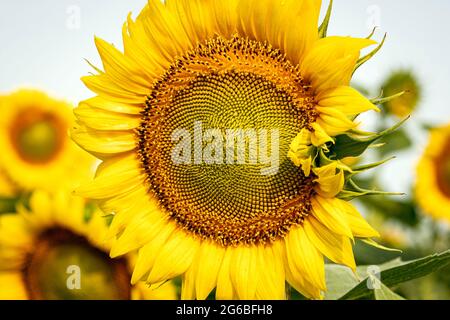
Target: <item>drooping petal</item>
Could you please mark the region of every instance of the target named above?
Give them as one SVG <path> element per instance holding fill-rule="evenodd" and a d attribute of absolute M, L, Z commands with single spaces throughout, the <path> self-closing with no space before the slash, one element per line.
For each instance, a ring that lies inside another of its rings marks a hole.
<path fill-rule="evenodd" d="M 356 266 L 353 254 L 352 246 L 349 238 L 335 233 L 330 230 L 315 218 L 311 216 L 304 220 L 304 228 L 307 235 L 310 240 L 316 247 L 319 250 L 327 257 L 331 260 L 336 263 L 345 265 L 355 270 Z"/>
<path fill-rule="evenodd" d="M 343 189 L 345 182 L 345 178 L 342 169 L 335 174 L 323 176 L 319 175 L 319 177 L 314 181 L 317 185 L 315 189 L 317 193 L 321 196 L 325 198 L 333 198 L 340 193 Z"/>
<path fill-rule="evenodd" d="M 376 230 L 371 227 L 354 206 L 350 203 L 346 201 L 340 200 L 338 199 L 337 201 L 342 208 L 342 212 L 345 213 L 350 227 L 354 236 L 358 238 L 365 238 L 380 237 L 380 234 Z"/>
<path fill-rule="evenodd" d="M 336 88 L 330 89 L 320 93 L 315 97 L 318 102 L 318 106 L 323 109 L 332 109 L 340 111 L 343 114 L 347 116 L 354 116 L 359 114 L 370 110 L 379 111 L 379 108 L 372 103 L 365 97 L 356 90 L 348 86 L 341 86 Z"/>
<path fill-rule="evenodd" d="M 302 226 L 291 229 L 288 234 L 285 240 L 286 242 L 286 249 L 288 262 L 291 270 L 301 274 L 310 282 L 315 286 L 321 290 L 326 291 L 324 258 L 320 252 L 311 242 L 307 236 Z"/>
<path fill-rule="evenodd" d="M 325 226 L 330 230 L 335 233 L 353 239 L 353 234 L 347 221 L 345 213 L 343 213 L 336 198 L 328 199 L 317 195 L 311 200 L 312 206 L 312 211 L 314 216 Z"/>

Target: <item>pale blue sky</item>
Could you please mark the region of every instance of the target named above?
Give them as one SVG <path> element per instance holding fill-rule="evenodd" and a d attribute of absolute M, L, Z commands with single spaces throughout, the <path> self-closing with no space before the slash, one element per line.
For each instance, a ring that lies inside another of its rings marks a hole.
<path fill-rule="evenodd" d="M 146 1 L 140 0 L 1 0 L 0 5 L 0 94 L 23 86 L 43 89 L 55 96 L 75 103 L 92 95 L 78 79 L 91 71 L 82 58 L 86 58 L 98 65 L 99 61 L 93 41 L 93 36 L 97 35 L 119 46 L 121 45 L 121 26 L 129 12 L 138 13 Z M 380 40 L 383 33 L 388 31 L 388 40 L 382 52 L 356 74 L 356 82 L 372 87 L 377 86 L 388 72 L 399 67 L 412 67 L 420 77 L 424 90 L 424 94 L 420 110 L 411 121 L 409 128 L 420 141 L 414 151 L 403 155 L 385 170 L 385 178 L 394 189 L 404 190 L 411 179 L 411 171 L 414 167 L 419 151 L 425 143 L 425 135 L 418 130 L 418 122 L 444 123 L 450 120 L 450 58 L 450 44 L 447 39 L 450 28 L 450 0 L 336 0 L 334 13 L 330 27 L 330 35 L 344 35 L 367 36 L 373 23 L 380 26 L 377 36 Z M 79 28 L 76 22 L 78 13 L 80 18 Z M 392 179 L 395 173 L 401 179 Z"/>

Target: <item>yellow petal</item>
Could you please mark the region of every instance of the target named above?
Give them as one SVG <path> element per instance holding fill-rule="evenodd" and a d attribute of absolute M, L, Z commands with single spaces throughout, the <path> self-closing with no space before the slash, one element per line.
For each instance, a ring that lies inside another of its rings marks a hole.
<path fill-rule="evenodd" d="M 360 51 L 364 48 L 376 43 L 375 41 L 367 39 L 362 39 L 346 37 L 327 37 L 315 42 L 314 47 L 309 51 L 301 65 L 301 71 L 306 80 L 310 82 L 314 91 L 318 94 L 324 91 L 341 86 L 348 86 L 350 82 L 353 72 L 360 55 Z"/>
<path fill-rule="evenodd" d="M 139 127 L 141 121 L 139 116 L 127 115 L 126 114 L 108 111 L 98 108 L 92 107 L 82 102 L 79 107 L 74 110 L 74 112 L 78 120 L 82 121 L 84 124 L 90 128 L 98 130 L 115 130 L 122 131 L 131 130 L 135 129 Z"/>
<path fill-rule="evenodd" d="M 323 128 L 316 122 L 311 125 L 314 130 L 312 133 L 311 137 L 311 141 L 314 146 L 319 147 L 329 142 L 333 142 L 333 140 Z"/>
<path fill-rule="evenodd" d="M 239 33 L 244 36 L 260 41 L 268 41 L 272 46 L 285 52 L 288 58 L 294 65 L 299 63 L 318 38 L 318 22 L 320 11 L 320 1 L 314 0 L 290 0 L 282 1 L 260 0 L 251 0 L 247 1 L 240 1 L 238 9 L 241 23 L 239 29 Z"/>
<path fill-rule="evenodd" d="M 323 295 L 322 292 L 318 286 L 314 285 L 305 278 L 304 273 L 300 272 L 297 268 L 291 268 L 287 256 L 286 244 L 284 244 L 283 252 L 283 256 L 285 271 L 286 279 L 289 284 L 296 290 L 300 293 L 307 298 L 312 299 L 323 299 Z"/>
<path fill-rule="evenodd" d="M 286 243 L 287 258 L 291 270 L 295 270 L 299 273 L 302 273 L 306 279 L 321 290 L 326 291 L 324 258 L 317 248 L 311 243 L 302 227 L 296 227 L 291 229 L 285 239 Z"/>
<path fill-rule="evenodd" d="M 219 272 L 225 253 L 225 249 L 212 242 L 206 241 L 201 244 L 199 260 L 197 262 L 197 272 L 195 285 L 196 291 L 196 296 L 198 300 L 203 300 L 207 298 L 212 291 L 217 285 L 217 280 Z"/>
<path fill-rule="evenodd" d="M 231 249 L 233 250 L 232 259 L 233 262 L 230 267 L 231 275 L 231 279 L 236 292 L 239 299 L 244 300 L 254 300 L 256 296 L 256 290 L 258 277 L 257 268 L 257 252 L 254 247 L 239 246 Z"/>
<path fill-rule="evenodd" d="M 133 155 L 129 156 L 113 158 L 102 163 L 97 172 L 95 179 L 91 182 L 84 185 L 76 190 L 76 194 L 91 199 L 101 199 L 110 198 L 130 191 L 142 185 L 143 179 L 138 168 L 138 163 Z"/>
<path fill-rule="evenodd" d="M 0 300 L 27 300 L 29 299 L 23 276 L 21 272 L 0 272 Z"/>
<path fill-rule="evenodd" d="M 378 107 L 373 104 L 365 97 L 356 90 L 348 86 L 342 86 L 330 89 L 320 93 L 316 97 L 319 107 L 326 108 L 324 109 L 332 108 L 339 111 L 348 116 L 353 116 L 371 110 L 380 111 Z"/>
<path fill-rule="evenodd" d="M 219 272 L 217 281 L 216 298 L 218 300 L 233 300 L 236 296 L 231 280 L 230 274 L 231 272 L 231 266 L 232 260 L 233 248 L 227 248 L 225 252 L 221 267 Z"/>
<path fill-rule="evenodd" d="M 77 124 L 71 131 L 71 136 L 76 143 L 82 148 L 100 158 L 106 158 L 114 156 L 120 153 L 124 153 L 136 149 L 136 138 L 135 133 L 128 131 L 99 131 L 91 129 L 83 125 Z"/>
<path fill-rule="evenodd" d="M 154 265 L 158 254 L 166 244 L 167 240 L 173 232 L 175 228 L 172 224 L 165 227 L 158 230 L 160 231 L 155 233 L 154 237 L 145 245 L 139 250 L 138 255 L 132 277 L 131 283 L 134 284 L 148 277 L 148 274 L 151 268 L 152 269 Z M 114 252 L 114 246 L 111 255 L 113 258 L 119 256 L 121 252 Z"/>
<path fill-rule="evenodd" d="M 137 65 L 133 60 L 129 59 L 112 45 L 99 38 L 95 37 L 95 43 L 102 60 L 105 71 L 107 73 L 113 78 L 114 78 L 116 83 L 125 83 L 128 89 L 136 93 L 145 95 L 149 93 L 149 89 L 152 85 L 153 80 L 152 77 L 145 74 L 145 70 Z"/>
<path fill-rule="evenodd" d="M 259 277 L 256 292 L 256 298 L 259 300 L 283 300 L 286 298 L 285 285 L 285 273 L 283 263 L 282 246 L 276 243 L 268 246 L 256 246 L 258 258 L 257 266 Z"/>
<path fill-rule="evenodd" d="M 79 103 L 92 108 L 101 109 L 105 111 L 117 113 L 121 113 L 129 115 L 134 115 L 139 116 L 142 112 L 144 107 L 142 103 L 135 104 L 125 103 L 121 103 L 109 100 L 99 96 L 92 98 L 83 101 L 83 102 Z"/>
<path fill-rule="evenodd" d="M 118 86 L 112 78 L 107 74 L 98 75 L 86 76 L 81 78 L 82 82 L 86 85 L 86 87 L 100 96 L 111 101 L 127 104 L 144 104 L 147 99 L 147 95 L 150 93 L 136 93 L 125 88 Z"/>
<path fill-rule="evenodd" d="M 174 228 L 161 213 L 157 211 L 157 209 L 150 208 L 148 209 L 141 209 L 142 211 L 135 213 L 134 217 L 119 238 L 114 241 L 112 245 L 111 254 L 112 257 L 117 257 L 129 252 L 137 249 L 153 240 L 158 238 L 158 234 L 162 232 L 168 234 L 174 230 Z"/>
<path fill-rule="evenodd" d="M 358 211 L 352 204 L 346 201 L 339 200 L 340 205 L 342 206 L 342 210 L 346 215 L 350 227 L 354 236 L 358 238 L 365 238 L 380 237 L 380 234 L 374 229 L 370 226 Z"/>
<path fill-rule="evenodd" d="M 336 171 L 338 167 L 338 163 L 335 161 L 334 161 L 329 164 L 324 166 L 318 167 L 313 170 L 317 177 L 319 178 L 323 178 L 336 175 Z"/>
<path fill-rule="evenodd" d="M 338 203 L 339 199 L 332 199 L 324 198 L 318 195 L 311 199 L 312 205 L 312 211 L 314 216 L 325 226 L 330 230 L 335 233 L 353 239 L 353 235 L 347 220 L 345 213 L 343 213 L 341 208 Z"/>
<path fill-rule="evenodd" d="M 330 108 L 317 107 L 316 110 L 319 111 L 319 118 L 316 120 L 329 135 L 334 136 L 341 134 L 357 127 L 357 124 L 349 119 L 346 115 L 339 110 L 334 109 Z"/>
<path fill-rule="evenodd" d="M 149 276 L 147 280 L 151 284 L 165 281 L 176 277 L 186 272 L 191 265 L 194 257 L 201 243 L 191 235 L 181 230 L 176 230 L 171 236 L 158 254 L 154 265 L 150 272 Z"/>
<path fill-rule="evenodd" d="M 316 247 L 323 254 L 331 260 L 336 263 L 345 265 L 355 270 L 356 266 L 353 254 L 352 246 L 349 238 L 342 236 L 331 231 L 312 216 L 305 219 L 303 226 L 309 239 Z"/>
<path fill-rule="evenodd" d="M 339 171 L 337 174 L 328 176 L 320 176 L 314 181 L 318 184 L 315 189 L 317 193 L 321 196 L 325 198 L 333 198 L 340 193 L 343 189 L 345 183 L 345 179 L 343 171 Z"/>

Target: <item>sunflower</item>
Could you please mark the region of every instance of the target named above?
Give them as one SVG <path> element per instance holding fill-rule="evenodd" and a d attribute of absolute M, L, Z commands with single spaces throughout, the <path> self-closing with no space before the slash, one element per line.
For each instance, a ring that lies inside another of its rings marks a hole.
<path fill-rule="evenodd" d="M 55 100 L 38 91 L 28 90 L 22 90 L 7 96 L 0 97 L 0 148 L 2 152 L 0 159 L 0 175 L 6 176 L 2 181 L 9 182 L 10 190 L 12 185 L 16 191 L 28 191 L 38 188 L 50 190 L 56 185 L 60 186 L 65 185 L 71 188 L 77 186 L 79 182 L 90 177 L 94 162 L 94 158 L 85 154 L 81 149 L 68 138 L 68 130 L 74 123 L 71 105 Z"/>
<path fill-rule="evenodd" d="M 37 190 L 31 197 L 29 210 L 20 205 L 17 214 L 0 215 L 0 300 L 20 300 L 24 299 L 43 300 L 76 299 L 176 299 L 175 287 L 170 283 L 164 284 L 156 289 L 150 289 L 144 284 L 130 285 L 131 275 L 130 270 L 135 260 L 132 254 L 114 261 L 107 255 L 110 247 L 106 242 L 98 240 L 107 232 L 106 219 L 95 213 L 87 220 L 85 201 L 80 198 L 69 196 L 64 192 L 49 193 Z"/>
<path fill-rule="evenodd" d="M 390 100 L 384 103 L 385 110 L 399 118 L 403 118 L 409 116 L 416 109 L 421 97 L 421 88 L 414 74 L 408 70 L 400 70 L 392 73 L 382 86 L 383 93 L 387 96 L 392 96 L 399 92 L 404 92 L 406 93 L 396 99 Z"/>
<path fill-rule="evenodd" d="M 324 257 L 355 269 L 352 242 L 355 238 L 369 238 L 379 236 L 347 200 L 369 192 L 357 188 L 350 178 L 359 171 L 348 168 L 339 159 L 361 155 L 346 149 L 346 139 L 367 144 L 367 140 L 356 140 L 358 122 L 354 121 L 360 113 L 379 108 L 349 85 L 353 72 L 373 54 L 360 58 L 362 49 L 376 44 L 373 40 L 347 37 L 326 37 L 330 9 L 322 26 L 318 29 L 321 0 L 296 0 L 168 1 L 150 0 L 136 20 L 129 17 L 123 28 L 124 53 L 97 37 L 95 42 L 103 62 L 103 70 L 96 68 L 97 74 L 83 78 L 84 84 L 98 96 L 80 103 L 75 112 L 79 121 L 72 132 L 73 139 L 83 148 L 102 160 L 94 181 L 77 189 L 78 195 L 97 200 L 104 212 L 115 215 L 107 236 L 113 240 L 111 255 L 117 257 L 137 249 L 139 253 L 132 279 L 133 283 L 144 281 L 152 285 L 182 275 L 182 299 L 205 299 L 215 290 L 217 299 L 285 299 L 285 281 L 308 298 L 321 298 L 325 289 Z M 242 144 L 234 144 L 236 136 L 229 134 L 239 130 L 261 134 L 244 136 Z M 241 161 L 255 158 L 276 161 Z M 254 141 L 267 141 L 255 149 Z"/>
<path fill-rule="evenodd" d="M 425 212 L 437 219 L 442 219 L 450 222 L 450 124 L 440 128 L 433 129 L 431 135 L 429 143 L 419 163 L 417 170 L 416 195 L 416 199 Z"/>

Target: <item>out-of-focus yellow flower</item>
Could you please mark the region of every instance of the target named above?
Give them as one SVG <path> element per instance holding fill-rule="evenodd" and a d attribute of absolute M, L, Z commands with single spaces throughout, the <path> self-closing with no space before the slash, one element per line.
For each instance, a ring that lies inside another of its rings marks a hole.
<path fill-rule="evenodd" d="M 8 96 L 0 96 L 0 148 L 1 152 L 0 163 L 0 171 L 5 177 L 2 181 L 11 182 L 9 193 L 20 190 L 29 191 L 36 189 L 52 190 L 56 187 L 75 188 L 82 181 L 93 176 L 94 158 L 87 155 L 68 138 L 68 130 L 74 125 L 74 118 L 72 108 L 69 104 L 52 99 L 42 92 L 30 90 L 21 90 Z"/>
<path fill-rule="evenodd" d="M 106 219 L 96 212 L 88 220 L 85 215 L 85 200 L 70 196 L 64 192 L 55 192 L 51 194 L 36 190 L 30 200 L 30 209 L 20 206 L 17 214 L 0 215 L 0 299 L 14 300 L 31 299 L 42 300 L 87 299 L 176 299 L 176 291 L 173 283 L 167 283 L 152 289 L 143 284 L 131 285 L 131 271 L 135 260 L 134 255 L 129 255 L 117 260 L 111 259 L 108 254 L 110 246 L 104 239 L 107 232 Z"/>
<path fill-rule="evenodd" d="M 384 104 L 386 111 L 400 118 L 403 118 L 413 113 L 419 103 L 421 95 L 421 88 L 414 74 L 410 71 L 402 70 L 393 73 L 382 86 L 383 93 L 385 97 L 393 96 L 401 92 L 405 92 L 403 95 L 395 99 L 390 100 Z"/>
<path fill-rule="evenodd" d="M 4 171 L 0 169 L 0 198 L 5 197 L 14 197 L 17 193 L 17 188 L 15 184 L 11 181 L 9 177 Z"/>
<path fill-rule="evenodd" d="M 432 129 L 429 143 L 421 159 L 417 168 L 417 178 L 415 192 L 416 199 L 425 212 L 437 219 L 443 219 L 450 223 L 450 124 L 440 128 Z"/>

